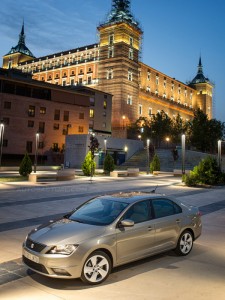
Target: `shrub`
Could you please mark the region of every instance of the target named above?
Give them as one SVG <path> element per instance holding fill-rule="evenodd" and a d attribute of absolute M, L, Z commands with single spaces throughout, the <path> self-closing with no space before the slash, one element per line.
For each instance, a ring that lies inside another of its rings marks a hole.
<path fill-rule="evenodd" d="M 224 180 L 225 176 L 219 169 L 216 159 L 210 156 L 208 156 L 204 159 L 202 159 L 198 166 L 193 167 L 195 168 L 190 173 L 190 175 L 184 175 L 183 180 L 187 186 L 195 186 L 199 184 L 216 185 L 214 184 L 224 183 Z"/>
<path fill-rule="evenodd" d="M 103 168 L 105 173 L 109 173 L 115 169 L 114 161 L 113 157 L 109 154 L 107 154 L 104 160 L 104 164 Z"/>
<path fill-rule="evenodd" d="M 19 170 L 19 174 L 22 176 L 28 176 L 32 171 L 32 162 L 28 154 L 26 153 L 20 165 Z"/>
<path fill-rule="evenodd" d="M 82 170 L 85 176 L 89 176 L 94 175 L 96 166 L 96 164 L 92 158 L 91 152 L 89 151 L 86 156 L 82 165 Z"/>
<path fill-rule="evenodd" d="M 153 158 L 151 163 L 150 164 L 150 172 L 153 173 L 153 171 L 160 171 L 160 162 L 159 158 L 157 154 L 155 154 Z"/>

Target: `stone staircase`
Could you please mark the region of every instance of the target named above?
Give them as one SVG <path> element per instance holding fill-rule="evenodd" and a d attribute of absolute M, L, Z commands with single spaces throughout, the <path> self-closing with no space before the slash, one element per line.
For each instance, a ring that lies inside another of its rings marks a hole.
<path fill-rule="evenodd" d="M 156 149 L 156 152 L 159 157 L 160 161 L 160 165 L 161 171 L 168 172 L 173 172 L 174 169 L 182 169 L 182 156 L 181 149 L 178 150 L 178 152 L 179 156 L 177 161 L 175 163 L 172 154 L 172 149 Z M 142 150 L 137 152 L 129 159 L 124 163 L 116 168 L 116 169 L 139 168 L 140 171 L 146 171 L 147 169 L 147 154 L 146 150 Z M 185 150 L 185 169 L 188 170 L 193 170 L 194 166 L 198 165 L 198 164 L 202 158 L 206 157 L 209 154 L 192 151 Z"/>

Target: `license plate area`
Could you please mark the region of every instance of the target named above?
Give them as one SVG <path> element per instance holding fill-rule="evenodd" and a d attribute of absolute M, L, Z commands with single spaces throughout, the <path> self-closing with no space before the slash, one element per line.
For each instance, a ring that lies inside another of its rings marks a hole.
<path fill-rule="evenodd" d="M 26 258 L 36 263 L 39 263 L 39 257 L 37 257 L 37 256 L 30 253 L 25 250 L 24 249 L 24 253 L 23 253 Z"/>

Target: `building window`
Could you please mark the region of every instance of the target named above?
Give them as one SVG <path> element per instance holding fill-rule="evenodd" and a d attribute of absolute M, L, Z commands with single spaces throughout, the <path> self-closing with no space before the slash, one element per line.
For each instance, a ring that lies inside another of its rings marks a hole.
<path fill-rule="evenodd" d="M 39 122 L 39 127 L 38 132 L 40 133 L 44 133 L 45 131 L 45 122 Z"/>
<path fill-rule="evenodd" d="M 74 85 L 75 82 L 74 79 L 71 79 L 70 84 L 73 85 Z"/>
<path fill-rule="evenodd" d="M 150 71 L 148 71 L 147 74 L 147 80 L 150 81 L 151 75 Z"/>
<path fill-rule="evenodd" d="M 40 107 L 40 114 L 46 114 L 46 107 Z"/>
<path fill-rule="evenodd" d="M 92 72 L 92 68 L 88 68 L 88 72 Z"/>
<path fill-rule="evenodd" d="M 59 124 L 58 123 L 54 123 L 53 128 L 55 130 L 59 130 Z"/>
<path fill-rule="evenodd" d="M 146 91 L 149 92 L 150 92 L 150 88 L 151 87 L 147 86 Z"/>
<path fill-rule="evenodd" d="M 163 93 L 163 97 L 165 100 L 166 96 L 166 93 Z"/>
<path fill-rule="evenodd" d="M 90 98 L 90 106 L 95 106 L 95 99 L 94 98 Z"/>
<path fill-rule="evenodd" d="M 130 71 L 128 71 L 128 80 L 131 81 L 133 80 L 133 73 Z"/>
<path fill-rule="evenodd" d="M 89 75 L 87 79 L 89 80 L 87 80 L 88 82 L 86 83 L 91 84 L 92 82 L 92 77 L 90 76 Z"/>
<path fill-rule="evenodd" d="M 178 87 L 178 94 L 181 94 L 181 87 Z"/>
<path fill-rule="evenodd" d="M 54 115 L 54 120 L 60 120 L 60 110 L 57 110 L 56 108 Z"/>
<path fill-rule="evenodd" d="M 28 120 L 28 127 L 33 128 L 34 126 L 34 121 L 30 120 Z"/>
<path fill-rule="evenodd" d="M 148 113 L 149 116 L 152 116 L 152 108 L 149 108 Z"/>
<path fill-rule="evenodd" d="M 174 83 L 172 83 L 171 87 L 171 91 L 175 90 L 174 89 Z"/>
<path fill-rule="evenodd" d="M 133 41 L 134 43 L 133 37 L 130 37 L 129 40 L 130 46 L 133 47 Z"/>
<path fill-rule="evenodd" d="M 158 95 L 158 90 L 156 88 L 155 93 L 155 95 Z"/>
<path fill-rule="evenodd" d="M 112 47 L 111 46 L 108 50 L 108 58 L 110 58 L 114 57 L 114 48 Z"/>
<path fill-rule="evenodd" d="M 163 84 L 164 88 L 166 88 L 166 81 L 165 79 Z"/>
<path fill-rule="evenodd" d="M 113 45 L 114 41 L 114 34 L 110 34 L 109 37 L 109 45 Z"/>
<path fill-rule="evenodd" d="M 112 79 L 113 77 L 113 69 L 109 69 L 108 71 L 107 69 L 107 79 Z"/>
<path fill-rule="evenodd" d="M 44 147 L 44 142 L 39 142 L 38 145 L 38 149 L 43 149 Z"/>
<path fill-rule="evenodd" d="M 185 97 L 187 97 L 187 92 L 186 87 L 184 93 Z"/>
<path fill-rule="evenodd" d="M 94 110 L 92 109 L 90 109 L 90 118 L 94 118 Z"/>
<path fill-rule="evenodd" d="M 103 108 L 106 109 L 107 107 L 107 101 L 105 99 L 103 102 Z"/>
<path fill-rule="evenodd" d="M 32 141 L 27 141 L 26 144 L 26 149 L 27 153 L 32 153 L 32 143 L 33 145 Z"/>
<path fill-rule="evenodd" d="M 82 85 L 83 79 L 82 81 L 82 77 L 81 76 L 78 80 L 78 84 L 81 85 Z"/>
<path fill-rule="evenodd" d="M 69 111 L 64 111 L 63 121 L 69 121 Z"/>
<path fill-rule="evenodd" d="M 129 51 L 129 59 L 133 60 L 133 49 L 130 48 Z"/>
<path fill-rule="evenodd" d="M 85 132 L 84 131 L 84 130 L 83 126 L 79 126 L 78 128 L 78 132 L 81 133 Z"/>
<path fill-rule="evenodd" d="M 190 96 L 190 100 L 192 100 L 192 95 L 193 95 L 191 91 Z"/>
<path fill-rule="evenodd" d="M 130 95 L 128 95 L 127 102 L 128 105 L 132 105 L 132 96 Z"/>
<path fill-rule="evenodd" d="M 3 124 L 5 125 L 9 125 L 10 119 L 7 117 L 3 117 L 2 120 Z"/>
<path fill-rule="evenodd" d="M 156 76 L 156 85 L 159 85 L 159 78 L 160 77 Z"/>
<path fill-rule="evenodd" d="M 103 117 L 106 117 L 106 111 L 103 111 L 103 115 L 102 113 Z"/>
<path fill-rule="evenodd" d="M 139 104 L 139 115 L 142 115 L 142 106 L 143 105 Z"/>
<path fill-rule="evenodd" d="M 79 113 L 79 119 L 84 119 L 84 113 Z"/>
<path fill-rule="evenodd" d="M 34 117 L 35 115 L 35 106 L 31 106 L 30 104 L 28 111 L 28 115 L 31 117 Z"/>
<path fill-rule="evenodd" d="M 66 81 L 64 79 L 62 82 L 62 86 L 66 86 Z"/>
<path fill-rule="evenodd" d="M 4 104 L 4 109 L 11 109 L 11 102 L 5 101 Z"/>
<path fill-rule="evenodd" d="M 106 128 L 106 122 L 103 122 L 102 125 L 103 128 Z"/>
<path fill-rule="evenodd" d="M 53 152 L 58 152 L 59 150 L 59 148 L 58 143 L 54 143 L 53 142 L 52 147 Z"/>

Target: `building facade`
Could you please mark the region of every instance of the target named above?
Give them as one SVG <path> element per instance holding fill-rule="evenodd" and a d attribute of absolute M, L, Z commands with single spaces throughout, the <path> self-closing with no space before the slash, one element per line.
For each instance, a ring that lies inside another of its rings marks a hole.
<path fill-rule="evenodd" d="M 4 133 L 2 146 L 2 150 L 4 161 L 11 161 L 21 159 L 26 152 L 33 158 L 37 147 L 39 157 L 43 159 L 42 163 L 58 163 L 63 160 L 63 156 L 66 136 L 70 134 L 87 134 L 91 131 L 95 131 L 103 135 L 107 136 L 111 134 L 111 117 L 112 95 L 90 89 L 79 91 L 71 87 L 64 87 L 33 80 L 29 74 L 24 74 L 20 70 L 4 69 L 0 69 L 0 119 L 2 124 L 4 124 Z"/>
<path fill-rule="evenodd" d="M 25 73 L 31 73 L 34 79 L 64 86 L 89 86 L 102 91 L 113 94 L 112 115 L 112 130 L 113 136 L 125 136 L 125 130 L 126 126 L 134 122 L 140 117 L 148 117 L 162 110 L 164 110 L 171 118 L 179 113 L 184 120 L 188 120 L 192 118 L 194 109 L 200 108 L 207 114 L 209 118 L 213 118 L 212 111 L 212 103 L 213 85 L 204 75 L 200 57 L 197 73 L 194 79 L 188 84 L 183 83 L 143 63 L 139 60 L 143 32 L 139 24 L 130 12 L 130 0 L 112 0 L 112 8 L 105 22 L 98 27 L 99 37 L 99 43 L 78 48 L 37 58 L 31 57 L 33 55 L 30 51 L 27 59 L 20 55 L 24 53 L 27 48 L 25 44 L 24 25 L 22 28 L 18 45 L 3 57 L 3 68 L 15 67 L 21 70 Z"/>

